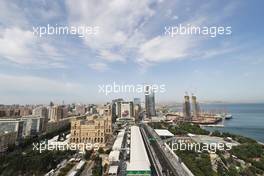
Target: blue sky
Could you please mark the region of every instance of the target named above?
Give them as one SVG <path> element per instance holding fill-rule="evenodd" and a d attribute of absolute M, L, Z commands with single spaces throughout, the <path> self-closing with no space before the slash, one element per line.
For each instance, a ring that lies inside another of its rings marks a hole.
<path fill-rule="evenodd" d="M 264 2 L 260 0 L 247 1 L 225 0 L 219 1 L 199 0 L 188 0 L 184 1 L 176 0 L 112 0 L 89 0 L 85 1 L 77 0 L 42 0 L 38 1 L 30 0 L 2 0 L 0 6 L 0 103 L 6 104 L 21 103 L 47 103 L 52 100 L 58 103 L 64 102 L 100 103 L 121 96 L 127 99 L 134 97 L 144 97 L 140 94 L 120 93 L 107 96 L 98 92 L 98 85 L 115 83 L 122 84 L 166 84 L 166 93 L 156 95 L 157 102 L 181 102 L 186 91 L 195 93 L 201 101 L 254 102 L 264 102 L 264 84 L 263 80 L 264 72 L 264 63 L 263 10 Z M 81 38 L 72 35 L 62 36 L 50 36 L 38 37 L 33 35 L 32 27 L 48 24 L 53 25 L 78 26 L 99 26 L 101 32 L 94 37 Z M 170 37 L 164 35 L 164 26 L 177 26 L 181 24 L 189 24 L 199 26 L 232 26 L 232 35 L 224 35 L 215 37 L 191 35 Z"/>

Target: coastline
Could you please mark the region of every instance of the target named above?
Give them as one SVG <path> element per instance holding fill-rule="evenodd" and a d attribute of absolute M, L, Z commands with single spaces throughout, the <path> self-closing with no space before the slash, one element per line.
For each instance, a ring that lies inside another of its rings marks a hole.
<path fill-rule="evenodd" d="M 259 141 L 257 141 L 257 143 L 263 145 L 264 147 L 264 143 Z"/>
<path fill-rule="evenodd" d="M 226 103 L 228 104 L 201 104 L 201 110 L 214 112 L 217 110 L 225 109 L 229 112 L 228 113 L 232 114 L 233 118 L 228 120 L 225 120 L 224 125 L 225 126 L 220 128 L 212 127 L 206 127 L 204 128 L 210 131 L 214 131 L 217 130 L 223 132 L 228 132 L 234 134 L 243 136 L 248 137 L 255 140 L 255 141 L 259 141 L 263 146 L 264 144 L 264 139 L 263 135 L 264 131 L 263 125 L 264 121 L 263 115 L 264 117 L 264 104 L 262 103 L 241 104 L 241 103 L 236 104 L 232 104 Z M 175 106 L 170 108 L 170 110 L 175 111 L 181 111 L 181 107 L 177 107 Z"/>

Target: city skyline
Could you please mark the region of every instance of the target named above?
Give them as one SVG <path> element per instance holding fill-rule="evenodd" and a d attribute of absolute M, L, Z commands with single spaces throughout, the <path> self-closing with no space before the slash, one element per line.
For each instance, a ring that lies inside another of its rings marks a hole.
<path fill-rule="evenodd" d="M 127 101 L 137 97 L 144 101 L 144 94 L 134 93 L 114 93 L 107 96 L 98 91 L 98 85 L 115 83 L 122 84 L 166 84 L 166 92 L 155 94 L 156 103 L 165 102 L 183 102 L 184 92 L 194 93 L 198 97 L 200 102 L 218 101 L 223 102 L 264 102 L 264 96 L 262 92 L 264 84 L 261 80 L 264 74 L 263 41 L 262 29 L 264 25 L 258 17 L 263 16 L 262 9 L 264 2 L 260 1 L 250 2 L 232 1 L 210 2 L 205 1 L 197 2 L 193 0 L 184 2 L 160 0 L 155 1 L 145 0 L 131 2 L 127 0 L 121 2 L 117 1 L 110 2 L 76 1 L 71 0 L 63 1 L 42 1 L 31 3 L 34 1 L 9 1 L 5 0 L 0 2 L 0 104 L 47 104 L 51 101 L 58 103 L 64 101 L 68 103 L 103 103 L 123 96 Z M 232 34 L 213 37 L 192 35 L 177 36 L 173 38 L 164 35 L 164 27 L 169 26 L 176 26 L 180 24 L 188 24 L 200 26 L 232 26 Z M 98 35 L 81 38 L 73 35 L 57 36 L 34 36 L 32 28 L 38 26 L 46 26 L 51 25 L 80 26 L 99 26 L 100 31 Z"/>

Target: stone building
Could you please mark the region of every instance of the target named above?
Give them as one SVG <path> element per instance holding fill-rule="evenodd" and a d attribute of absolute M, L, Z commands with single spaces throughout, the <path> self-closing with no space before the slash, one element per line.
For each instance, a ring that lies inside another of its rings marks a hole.
<path fill-rule="evenodd" d="M 93 144 L 98 143 L 102 146 L 104 146 L 106 142 L 112 133 L 112 122 L 111 117 L 110 115 L 104 116 L 97 115 L 93 115 L 91 116 L 87 116 L 86 119 L 74 120 L 71 123 L 71 135 L 70 142 L 73 143 L 89 143 Z"/>

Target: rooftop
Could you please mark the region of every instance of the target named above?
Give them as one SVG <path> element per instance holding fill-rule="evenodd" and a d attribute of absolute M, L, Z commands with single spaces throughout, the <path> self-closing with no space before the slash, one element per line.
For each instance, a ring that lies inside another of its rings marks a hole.
<path fill-rule="evenodd" d="M 109 171 L 108 173 L 111 174 L 117 173 L 118 169 L 118 166 L 110 166 Z"/>
<path fill-rule="evenodd" d="M 150 170 L 150 163 L 148 157 L 143 140 L 138 126 L 132 126 L 131 129 L 131 136 L 130 161 L 127 166 L 127 171 L 146 171 Z"/>
<path fill-rule="evenodd" d="M 123 130 L 121 130 L 118 134 L 112 148 L 112 150 L 120 150 L 122 148 L 122 144 L 125 131 Z"/>
<path fill-rule="evenodd" d="M 109 161 L 115 161 L 119 160 L 120 152 L 121 151 L 111 151 L 109 155 Z"/>
<path fill-rule="evenodd" d="M 155 132 L 160 136 L 173 137 L 174 135 L 169 131 L 165 129 L 155 129 Z"/>

